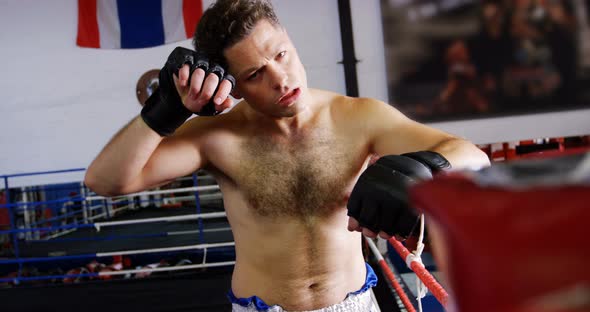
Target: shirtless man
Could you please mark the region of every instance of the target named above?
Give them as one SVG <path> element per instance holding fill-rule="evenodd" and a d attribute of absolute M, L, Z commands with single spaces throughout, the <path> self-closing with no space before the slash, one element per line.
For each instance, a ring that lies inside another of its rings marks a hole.
<path fill-rule="evenodd" d="M 221 111 L 230 107 L 231 99 L 227 98 L 232 86 L 231 79 L 218 79 L 224 75 L 206 74 L 198 65 L 200 54 L 190 54 L 187 49 L 175 50 L 160 74 L 160 96 L 149 100 L 142 112 L 113 138 L 88 168 L 85 183 L 98 194 L 113 195 L 135 192 L 159 185 L 202 168 L 208 170 L 217 180 L 223 194 L 226 213 L 235 238 L 236 258 L 230 293 L 234 311 L 281 310 L 324 310 L 338 308 L 353 311 L 373 311 L 367 289 L 377 283 L 372 271 L 364 262 L 361 247 L 361 232 L 372 237 L 379 235 L 389 237 L 395 230 L 384 231 L 374 221 L 376 213 L 359 213 L 361 221 L 348 217 L 347 202 L 355 184 L 373 154 L 386 155 L 429 150 L 440 159 L 447 161 L 455 168 L 486 166 L 488 157 L 473 145 L 463 140 L 412 121 L 391 106 L 373 99 L 352 98 L 331 92 L 308 88 L 305 70 L 286 31 L 279 23 L 269 2 L 258 0 L 219 0 L 203 14 L 195 36 L 196 49 L 227 68 L 236 81 L 232 96 L 242 100 L 227 113 L 215 116 L 200 116 L 183 123 L 191 113 L 201 114 L 211 98 L 215 100 L 215 111 Z M 369 186 L 358 191 L 361 198 L 364 190 L 372 190 Z M 185 59 L 194 66 L 183 65 Z M 175 66 L 179 68 L 177 76 L 173 71 Z"/>

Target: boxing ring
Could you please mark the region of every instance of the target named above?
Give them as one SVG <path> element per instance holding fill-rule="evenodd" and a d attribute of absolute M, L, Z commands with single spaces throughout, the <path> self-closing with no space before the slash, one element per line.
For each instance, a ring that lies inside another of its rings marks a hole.
<path fill-rule="evenodd" d="M 86 293 L 95 288 L 110 299 L 118 290 L 122 293 L 132 292 L 144 301 L 99 302 L 103 309 L 111 309 L 114 305 L 145 310 L 146 301 L 168 294 L 177 299 L 166 302 L 167 309 L 182 306 L 177 309 L 228 310 L 229 304 L 225 295 L 229 287 L 231 270 L 235 260 L 233 237 L 225 215 L 219 187 L 210 176 L 201 174 L 177 179 L 167 187 L 118 197 L 106 198 L 92 193 L 79 181 L 41 185 L 11 186 L 11 178 L 32 177 L 42 181 L 41 176 L 83 172 L 84 168 L 55 171 L 2 176 L 4 181 L 3 198 L 0 209 L 5 211 L 0 221 L 0 236 L 2 240 L 2 251 L 0 255 L 0 289 L 10 300 L 3 300 L 3 306 L 8 306 L 15 310 L 34 310 L 38 307 L 52 306 L 64 301 L 83 301 L 70 296 L 71 292 Z M 160 285 L 173 287 L 176 291 L 164 290 L 156 296 L 150 291 L 146 296 L 143 289 L 157 289 Z M 25 299 L 33 292 L 38 293 L 41 287 L 44 296 L 34 295 L 43 299 L 33 301 Z M 162 308 L 162 303 L 154 303 L 154 307 Z M 180 290 L 179 285 L 187 287 L 187 291 Z M 71 305 L 72 310 L 81 306 Z M 108 281 L 109 286 L 101 285 Z M 198 283 L 205 280 L 208 284 Z"/>
<path fill-rule="evenodd" d="M 209 175 L 195 175 L 176 180 L 168 187 L 116 197 L 106 198 L 92 193 L 79 182 L 11 187 L 9 181 L 15 176 L 3 176 L 5 202 L 0 203 L 0 209 L 11 212 L 0 219 L 0 235 L 3 248 L 0 257 L 0 291 L 4 306 L 11 311 L 40 310 L 55 306 L 64 311 L 138 309 L 145 311 L 230 311 L 230 305 L 225 295 L 230 285 L 235 256 L 233 237 L 226 218 L 219 188 Z M 383 275 L 374 293 L 383 311 L 585 311 L 590 305 L 590 255 L 584 245 L 588 232 L 585 225 L 590 218 L 588 204 L 582 204 L 590 193 L 590 153 L 584 157 L 577 156 L 578 167 L 561 165 L 560 170 L 576 171 L 582 184 L 530 190 L 526 192 L 476 184 L 472 177 L 459 174 L 443 175 L 412 188 L 411 199 L 423 213 L 421 232 L 414 247 L 393 238 L 386 242 L 365 238 L 367 260 Z M 448 275 L 440 281 L 436 266 L 428 263 L 429 253 L 423 244 L 425 223 L 432 223 L 430 237 L 442 236 L 448 240 L 439 243 L 448 249 L 441 266 Z M 540 310 L 530 304 L 547 293 L 574 299 L 564 308 L 553 301 L 547 310 Z M 535 266 L 529 270 L 526 263 L 549 257 L 564 267 L 550 267 L 559 273 L 546 275 Z M 484 214 L 470 208 L 492 200 Z M 544 250 L 539 241 L 551 245 L 554 252 L 565 258 L 559 258 Z M 69 170 L 18 175 L 41 175 L 62 174 Z M 534 221 L 529 216 L 544 214 L 552 216 Z M 551 214 L 551 206 L 559 206 L 562 214 Z M 519 253 L 505 246 L 511 242 L 518 245 Z M 90 298 L 100 299 L 88 306 Z M 515 266 L 524 272 L 514 271 Z"/>

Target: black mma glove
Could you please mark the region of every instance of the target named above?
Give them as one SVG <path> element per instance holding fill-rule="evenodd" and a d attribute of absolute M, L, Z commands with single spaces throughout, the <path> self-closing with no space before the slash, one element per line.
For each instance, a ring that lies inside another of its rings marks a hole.
<path fill-rule="evenodd" d="M 408 204 L 408 186 L 418 180 L 431 179 L 433 173 L 441 170 L 450 168 L 450 163 L 441 155 L 435 152 L 425 151 L 398 155 L 391 155 L 382 157 L 374 164 L 370 166 L 362 173 L 354 187 L 348 202 L 348 216 L 355 218 L 361 226 L 377 233 L 382 231 L 392 236 L 397 234 L 405 238 L 411 234 L 418 221 L 418 214 Z"/>
<path fill-rule="evenodd" d="M 219 78 L 220 84 L 223 79 L 228 79 L 232 84 L 232 90 L 235 85 L 235 80 L 230 74 L 224 75 L 225 72 L 222 67 L 216 64 L 210 67 L 208 59 L 206 55 L 202 53 L 181 47 L 176 47 L 169 56 L 166 63 L 159 73 L 159 87 L 155 91 L 147 100 L 141 112 L 141 116 L 147 125 L 162 136 L 166 136 L 170 135 L 194 113 L 185 107 L 176 89 L 174 82 L 173 75 L 177 75 L 180 68 L 186 64 L 190 65 L 190 78 L 195 69 L 200 68 L 206 72 L 206 76 L 210 73 L 216 74 Z M 218 114 L 215 109 L 212 97 L 211 100 L 197 114 L 209 116 Z"/>

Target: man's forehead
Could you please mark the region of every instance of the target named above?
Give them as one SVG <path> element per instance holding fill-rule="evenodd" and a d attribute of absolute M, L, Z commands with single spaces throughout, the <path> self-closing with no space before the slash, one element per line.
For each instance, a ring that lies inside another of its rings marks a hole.
<path fill-rule="evenodd" d="M 229 47 L 224 50 L 224 55 L 232 73 L 236 74 L 249 68 L 262 66 L 267 58 L 272 58 L 274 53 L 291 42 L 284 28 L 279 25 L 275 26 L 265 21 L 260 21 L 249 35 L 235 44 Z"/>

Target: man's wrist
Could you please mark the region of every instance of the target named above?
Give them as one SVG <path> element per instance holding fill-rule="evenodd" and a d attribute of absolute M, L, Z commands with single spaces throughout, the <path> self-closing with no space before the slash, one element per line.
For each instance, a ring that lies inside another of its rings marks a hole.
<path fill-rule="evenodd" d="M 141 112 L 141 117 L 147 125 L 161 136 L 169 136 L 189 118 L 193 114 L 183 104 L 179 97 L 174 98 L 164 101 L 161 97 L 160 89 L 157 89 L 146 102 Z"/>

